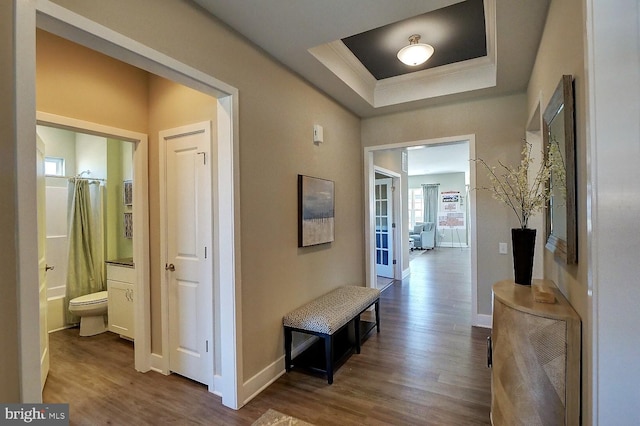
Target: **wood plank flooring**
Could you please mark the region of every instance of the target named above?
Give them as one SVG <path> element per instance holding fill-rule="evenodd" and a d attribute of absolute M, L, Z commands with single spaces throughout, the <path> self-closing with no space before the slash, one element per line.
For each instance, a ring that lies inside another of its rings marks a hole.
<path fill-rule="evenodd" d="M 133 345 L 110 333 L 80 339 L 75 328 L 50 335 L 51 369 L 43 394 L 44 401 L 50 403 L 70 403 L 70 424 L 75 425 L 249 425 L 270 408 L 318 425 L 490 425 L 490 371 L 486 366 L 486 340 L 489 330 L 470 327 L 471 299 L 469 249 L 437 248 L 411 260 L 411 278 L 395 282 L 381 294 L 381 333 L 371 335 L 364 344 L 361 354 L 352 356 L 334 375 L 334 385 L 328 385 L 325 379 L 295 371 L 285 374 L 238 412 L 222 406 L 220 398 L 207 392 L 204 386 L 176 375 L 166 376 L 152 372 L 143 374 L 133 371 Z"/>

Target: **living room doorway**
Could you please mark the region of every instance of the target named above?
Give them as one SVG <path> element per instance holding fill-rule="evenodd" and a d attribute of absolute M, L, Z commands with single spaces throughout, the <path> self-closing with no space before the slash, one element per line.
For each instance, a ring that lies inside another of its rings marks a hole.
<path fill-rule="evenodd" d="M 402 206 L 395 219 L 396 251 L 396 265 L 399 275 L 394 279 L 402 279 L 410 274 L 410 241 L 408 237 L 411 223 L 409 216 L 409 184 L 411 180 L 408 171 L 408 158 L 407 149 L 411 147 L 442 148 L 464 147 L 463 160 L 468 166 L 468 170 L 465 174 L 465 180 L 459 190 L 452 191 L 449 184 L 445 181 L 440 182 L 440 190 L 457 194 L 456 201 L 460 206 L 452 217 L 454 221 L 461 213 L 464 217 L 463 223 L 465 230 L 457 231 L 448 221 L 443 229 L 445 233 L 436 231 L 435 248 L 442 247 L 469 247 L 472 302 L 471 307 L 471 325 L 484 326 L 484 318 L 479 318 L 477 311 L 477 272 L 476 203 L 474 191 L 467 191 L 467 188 L 475 188 L 475 163 L 468 160 L 475 157 L 475 134 L 443 138 L 403 142 L 364 148 L 365 188 L 365 204 L 370 212 L 365 219 L 365 239 L 366 249 L 365 253 L 367 285 L 371 287 L 378 286 L 376 234 L 377 219 L 376 214 L 376 186 L 380 166 L 398 175 L 399 186 L 397 184 L 398 201 Z M 442 196 L 439 192 L 438 201 L 442 205 Z M 443 212 L 439 210 L 437 222 L 441 222 L 439 217 Z M 447 193 L 447 202 L 451 197 Z"/>

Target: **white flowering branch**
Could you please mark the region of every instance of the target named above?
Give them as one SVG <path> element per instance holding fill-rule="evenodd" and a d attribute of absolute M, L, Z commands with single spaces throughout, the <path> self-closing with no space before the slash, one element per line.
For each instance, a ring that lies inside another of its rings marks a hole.
<path fill-rule="evenodd" d="M 490 186 L 480 188 L 490 191 L 494 198 L 511 208 L 518 218 L 521 228 L 527 228 L 530 217 L 546 207 L 551 194 L 548 183 L 552 172 L 557 168 L 557 156 L 551 153 L 541 165 L 532 181 L 529 181 L 529 171 L 534 161 L 531 155 L 532 144 L 524 140 L 521 162 L 517 168 L 512 167 L 499 162 L 499 168 L 489 166 L 484 160 L 480 159 L 473 160 L 483 165 L 488 172 Z"/>
<path fill-rule="evenodd" d="M 553 195 L 559 197 L 559 200 L 566 201 L 566 172 L 564 160 L 561 153 L 558 141 L 553 134 L 550 134 L 549 147 L 548 153 L 549 157 L 548 159 L 551 166 L 553 178 L 552 181 L 553 184 L 550 190 Z"/>

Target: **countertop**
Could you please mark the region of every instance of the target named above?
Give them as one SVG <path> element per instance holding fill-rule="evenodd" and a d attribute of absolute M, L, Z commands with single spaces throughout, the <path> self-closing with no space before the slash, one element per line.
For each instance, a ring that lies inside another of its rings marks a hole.
<path fill-rule="evenodd" d="M 133 259 L 132 257 L 128 258 L 124 258 L 109 260 L 106 261 L 106 263 L 115 265 L 120 266 L 122 266 L 134 268 L 134 264 Z"/>

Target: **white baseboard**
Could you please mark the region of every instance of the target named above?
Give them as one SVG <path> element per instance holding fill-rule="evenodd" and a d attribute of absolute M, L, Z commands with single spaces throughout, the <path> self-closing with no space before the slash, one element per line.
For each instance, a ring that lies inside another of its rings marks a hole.
<path fill-rule="evenodd" d="M 282 356 L 268 366 L 243 384 L 243 392 L 242 390 L 243 399 L 241 406 L 245 405 L 282 375 L 285 373 L 284 364 L 284 356 Z"/>
<path fill-rule="evenodd" d="M 164 375 L 170 375 L 170 371 L 166 371 L 164 368 L 164 363 L 163 356 L 158 354 L 152 353 L 150 356 L 150 370 Z M 214 375 L 213 388 L 209 387 L 209 392 L 210 392 L 218 396 L 222 397 L 221 388 L 222 390 L 222 376 L 218 375 Z"/>
<path fill-rule="evenodd" d="M 153 371 L 160 373 L 164 375 L 169 375 L 169 372 L 164 370 L 164 365 L 163 358 L 162 356 L 158 354 L 152 353 L 150 357 L 150 369 Z"/>
<path fill-rule="evenodd" d="M 403 270 L 402 275 L 402 279 L 404 279 L 410 276 L 410 267 Z"/>
<path fill-rule="evenodd" d="M 469 248 L 468 244 L 464 243 L 454 242 L 439 242 L 437 247 L 448 248 Z"/>
<path fill-rule="evenodd" d="M 244 383 L 242 395 L 243 395 L 241 407 L 245 405 L 261 392 L 285 373 L 285 363 L 283 355 Z M 292 349 L 292 358 L 294 358 L 304 351 L 320 338 L 314 336 L 310 336 L 307 339 Z"/>
<path fill-rule="evenodd" d="M 491 329 L 492 327 L 492 315 L 484 315 L 478 314 L 476 318 L 476 320 L 474 326 Z"/>
<path fill-rule="evenodd" d="M 62 327 L 51 330 L 48 331 L 49 334 L 52 333 L 68 329 L 76 327 L 79 324 L 70 324 L 72 325 L 67 325 Z"/>
<path fill-rule="evenodd" d="M 213 389 L 209 389 L 209 393 L 210 392 L 220 397 L 222 397 L 221 388 L 222 390 L 222 376 L 218 375 L 214 375 L 214 382 Z"/>

